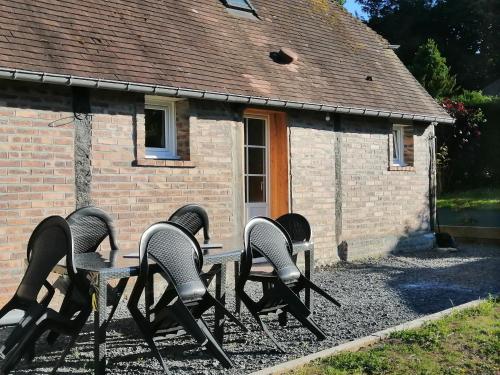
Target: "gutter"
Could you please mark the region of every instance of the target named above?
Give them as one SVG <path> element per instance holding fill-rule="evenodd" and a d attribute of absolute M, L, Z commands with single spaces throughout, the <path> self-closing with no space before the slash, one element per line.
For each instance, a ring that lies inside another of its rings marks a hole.
<path fill-rule="evenodd" d="M 339 106 L 303 102 L 291 101 L 254 96 L 250 96 L 183 88 L 149 84 L 91 78 L 77 76 L 4 68 L 0 68 L 0 78 L 19 81 L 45 83 L 81 87 L 122 91 L 156 95 L 160 95 L 187 98 L 213 100 L 231 103 L 235 103 L 293 109 L 299 109 L 343 114 L 360 115 L 398 120 L 408 120 L 451 124 L 455 121 L 450 117 L 427 116 L 403 112 L 379 110 L 374 109 Z"/>

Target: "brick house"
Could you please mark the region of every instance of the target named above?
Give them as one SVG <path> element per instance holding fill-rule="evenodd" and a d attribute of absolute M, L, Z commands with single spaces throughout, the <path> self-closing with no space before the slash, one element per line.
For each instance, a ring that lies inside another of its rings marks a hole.
<path fill-rule="evenodd" d="M 121 249 L 134 249 L 145 227 L 164 219 L 185 202 L 200 202 L 208 209 L 213 236 L 240 235 L 248 216 L 262 214 L 274 217 L 288 211 L 303 213 L 313 226 L 317 265 L 337 260 L 337 245 L 345 240 L 350 257 L 432 246 L 429 200 L 429 139 L 437 123 L 449 123 L 453 120 L 436 104 L 396 57 L 391 45 L 332 1 L 322 0 L 238 0 L 90 1 L 0 0 L 0 215 L 0 268 L 0 306 L 14 291 L 22 274 L 26 243 L 33 228 L 47 215 L 66 215 L 77 207 L 92 203 L 110 212 L 117 221 Z"/>

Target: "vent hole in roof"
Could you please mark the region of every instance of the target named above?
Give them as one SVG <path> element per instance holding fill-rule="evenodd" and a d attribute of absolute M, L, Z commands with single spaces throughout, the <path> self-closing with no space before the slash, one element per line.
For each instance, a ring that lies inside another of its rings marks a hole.
<path fill-rule="evenodd" d="M 299 57 L 297 53 L 290 49 L 285 47 L 283 47 L 277 52 L 271 52 L 270 54 L 270 58 L 275 62 L 281 64 L 291 64 L 297 61 Z"/>

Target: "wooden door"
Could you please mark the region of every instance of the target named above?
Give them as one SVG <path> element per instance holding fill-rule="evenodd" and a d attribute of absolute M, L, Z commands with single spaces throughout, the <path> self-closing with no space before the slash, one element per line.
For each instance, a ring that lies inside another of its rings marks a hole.
<path fill-rule="evenodd" d="M 274 219 L 284 214 L 289 212 L 289 161 L 288 138 L 288 132 L 285 113 L 275 111 L 255 110 L 252 109 L 245 111 L 245 117 L 254 117 L 267 119 L 268 139 L 268 185 L 267 189 L 268 193 L 268 215 Z"/>

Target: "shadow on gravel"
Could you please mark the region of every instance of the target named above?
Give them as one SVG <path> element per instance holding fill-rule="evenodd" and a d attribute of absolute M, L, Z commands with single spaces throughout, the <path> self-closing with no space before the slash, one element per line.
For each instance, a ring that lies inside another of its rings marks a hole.
<path fill-rule="evenodd" d="M 500 294 L 500 249 L 484 248 L 475 248 L 473 252 L 468 248 L 464 248 L 456 253 L 440 253 L 436 251 L 408 254 L 403 254 L 397 257 L 399 260 L 415 267 L 391 267 L 383 266 L 374 268 L 379 272 L 388 273 L 392 275 L 386 284 L 397 292 L 406 305 L 419 314 L 430 314 L 480 298 L 486 298 L 491 294 L 496 295 Z"/>
<path fill-rule="evenodd" d="M 251 331 L 243 335 L 240 330 L 232 324 L 227 325 L 224 347 L 235 364 L 235 369 L 225 370 L 207 354 L 199 349 L 190 338 L 180 337 L 170 340 L 160 340 L 160 349 L 172 374 L 181 375 L 197 374 L 236 375 L 244 374 L 331 347 L 419 317 L 479 298 L 485 298 L 491 293 L 500 294 L 500 247 L 468 245 L 456 253 L 441 253 L 434 251 L 415 253 L 401 253 L 379 258 L 338 264 L 320 269 L 315 274 L 315 282 L 341 300 L 342 308 L 332 308 L 331 304 L 316 295 L 314 301 L 314 320 L 328 333 L 325 341 L 317 341 L 292 318 L 286 328 L 279 327 L 274 317 L 268 319 L 270 328 L 278 339 L 288 349 L 286 354 L 280 354 L 258 328 L 247 312 L 243 310 L 242 321 Z M 108 373 L 117 375 L 162 374 L 159 365 L 140 335 L 123 302 L 117 312 L 108 332 Z M 93 326 L 90 321 L 59 373 L 64 374 L 87 374 L 92 372 L 93 360 Z M 31 365 L 23 364 L 14 374 L 49 374 L 53 365 L 67 342 L 63 339 L 50 348 L 42 338 L 37 346 L 37 356 Z M 229 292 L 227 302 L 231 310 L 234 304 L 234 296 Z M 210 326 L 214 323 L 207 313 Z M 257 289 L 250 293 L 260 293 Z"/>

